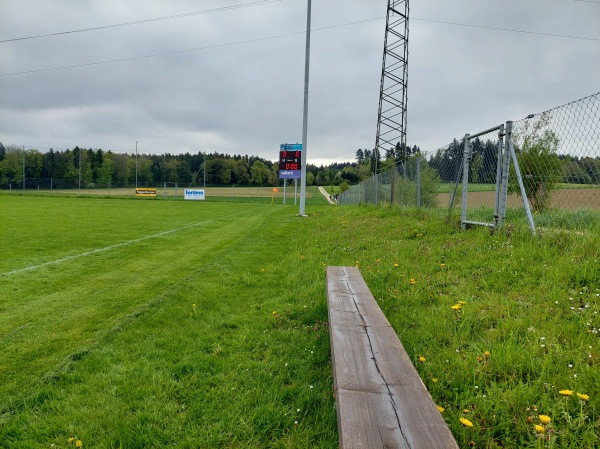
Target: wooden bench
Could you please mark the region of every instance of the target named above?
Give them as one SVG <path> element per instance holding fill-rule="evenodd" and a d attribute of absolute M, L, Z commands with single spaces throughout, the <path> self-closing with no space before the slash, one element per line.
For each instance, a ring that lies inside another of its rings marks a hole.
<path fill-rule="evenodd" d="M 327 267 L 327 293 L 332 359 L 340 448 L 347 449 L 362 448 L 459 449 L 456 442 L 393 329 L 379 307 L 357 268 L 351 267 Z"/>

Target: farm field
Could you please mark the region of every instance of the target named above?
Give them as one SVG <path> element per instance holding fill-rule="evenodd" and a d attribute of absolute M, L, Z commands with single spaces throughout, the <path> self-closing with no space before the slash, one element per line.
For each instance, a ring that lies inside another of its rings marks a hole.
<path fill-rule="evenodd" d="M 259 198 L 265 201 L 270 201 L 272 197 L 281 200 L 283 197 L 283 186 L 278 187 L 279 192 L 273 192 L 273 188 L 269 186 L 261 187 L 230 187 L 206 187 L 206 196 L 208 201 L 218 198 Z M 129 188 L 113 188 L 75 189 L 33 190 L 26 190 L 24 194 L 30 194 L 37 195 L 41 194 L 71 196 L 78 196 L 135 197 L 135 188 L 131 187 Z M 185 186 L 174 187 L 168 186 L 167 188 L 157 187 L 157 199 L 182 199 Z M 306 198 L 320 197 L 315 187 L 308 187 L 306 193 Z M 292 184 L 287 186 L 287 199 L 293 203 L 294 186 Z M 298 185 L 297 195 L 300 195 L 300 186 Z M 15 190 L 13 194 L 18 194 L 20 190 Z"/>
<path fill-rule="evenodd" d="M 577 188 L 572 187 L 568 188 L 562 188 L 552 191 L 550 198 L 550 208 L 554 209 L 571 211 L 575 210 L 584 209 L 600 211 L 600 188 Z M 484 207 L 493 207 L 495 200 L 495 191 L 485 191 L 478 189 L 472 190 L 469 186 L 468 201 L 469 208 Z M 508 202 L 507 206 L 511 208 L 522 208 L 523 205 L 521 196 L 516 194 L 510 194 L 508 197 Z M 448 206 L 450 199 L 450 193 L 441 193 L 437 195 L 437 204 L 440 206 Z"/>
<path fill-rule="evenodd" d="M 411 357 L 461 447 L 540 447 L 596 448 L 600 427 L 599 374 L 600 290 L 600 236 L 556 232 L 537 239 L 526 233 L 490 235 L 486 229 L 462 231 L 445 220 L 445 213 L 390 208 L 310 206 L 308 218 L 299 218 L 295 206 L 232 202 L 198 202 L 0 195 L 0 379 L 0 446 L 8 448 L 69 448 L 68 438 L 80 440 L 85 448 L 271 448 L 338 447 L 329 349 L 324 267 L 328 265 L 357 265 Z M 549 416 L 550 423 L 541 424 L 539 415 Z M 462 425 L 458 418 L 468 419 L 472 426 Z"/>

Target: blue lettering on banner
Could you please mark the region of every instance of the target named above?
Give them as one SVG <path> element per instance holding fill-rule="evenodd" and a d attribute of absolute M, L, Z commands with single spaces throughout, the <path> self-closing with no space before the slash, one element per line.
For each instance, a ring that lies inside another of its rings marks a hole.
<path fill-rule="evenodd" d="M 200 200 L 204 200 L 205 198 L 205 191 L 203 190 L 188 189 L 184 189 L 184 199 Z"/>

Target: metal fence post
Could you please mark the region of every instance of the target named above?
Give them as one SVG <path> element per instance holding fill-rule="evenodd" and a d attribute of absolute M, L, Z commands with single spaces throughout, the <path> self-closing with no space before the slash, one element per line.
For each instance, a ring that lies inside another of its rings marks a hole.
<path fill-rule="evenodd" d="M 504 139 L 504 148 L 502 161 L 500 194 L 499 199 L 499 209 L 497 227 L 501 227 L 503 224 L 506 217 L 507 200 L 508 192 L 508 184 L 510 160 L 510 155 L 509 144 L 512 140 L 512 135 L 513 121 L 507 121 L 506 123 Z"/>
<path fill-rule="evenodd" d="M 528 199 L 522 178 L 517 158 L 514 149 L 513 144 L 511 139 L 509 142 L 509 150 L 512 157 L 513 163 L 515 170 L 522 197 L 525 210 L 532 234 L 535 235 L 536 233 L 535 226 Z"/>
<path fill-rule="evenodd" d="M 498 228 L 500 213 L 499 215 L 500 205 L 500 194 L 502 178 L 502 163 L 503 147 L 504 129 L 504 124 L 501 124 L 498 132 L 497 157 L 497 168 L 496 179 L 495 198 L 494 221 L 494 228 Z"/>
<path fill-rule="evenodd" d="M 417 154 L 416 159 L 416 204 L 417 208 L 421 208 L 421 158 L 420 154 Z"/>
<path fill-rule="evenodd" d="M 470 135 L 466 134 L 464 138 L 463 165 L 463 184 L 462 197 L 461 220 L 461 227 L 463 230 L 466 229 L 467 201 L 468 188 L 469 170 L 469 165 L 471 156 L 470 151 L 470 144 L 469 139 Z"/>

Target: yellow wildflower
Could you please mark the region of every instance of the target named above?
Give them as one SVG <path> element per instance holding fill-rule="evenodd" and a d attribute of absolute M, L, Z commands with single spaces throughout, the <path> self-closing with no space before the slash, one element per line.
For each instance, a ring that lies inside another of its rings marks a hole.
<path fill-rule="evenodd" d="M 461 304 L 456 304 L 451 307 L 454 310 L 460 310 L 462 308 Z"/>
<path fill-rule="evenodd" d="M 436 405 L 437 408 L 440 413 L 443 413 L 445 410 L 445 408 L 438 405 Z"/>
<path fill-rule="evenodd" d="M 421 363 L 425 363 L 426 359 L 424 356 L 419 356 L 419 362 Z"/>
<path fill-rule="evenodd" d="M 467 419 L 462 417 L 458 419 L 462 425 L 466 427 L 473 427 L 473 423 Z"/>
<path fill-rule="evenodd" d="M 193 305 L 192 303 L 192 307 L 195 308 L 197 305 L 194 303 Z"/>
<path fill-rule="evenodd" d="M 457 304 L 463 305 L 467 304 L 465 303 L 467 302 L 462 300 L 457 302 L 459 303 Z"/>
<path fill-rule="evenodd" d="M 549 416 L 545 415 L 539 415 L 538 417 L 541 423 L 545 425 L 549 424 L 551 422 L 551 418 Z"/>
<path fill-rule="evenodd" d="M 77 440 L 75 444 L 76 447 L 79 448 L 83 447 L 83 443 L 82 440 Z"/>
<path fill-rule="evenodd" d="M 439 382 L 438 381 L 438 379 L 436 378 L 432 378 L 432 382 L 435 383 Z"/>
<path fill-rule="evenodd" d="M 393 265 L 394 267 L 398 267 L 400 265 L 398 263 L 394 263 Z"/>
<path fill-rule="evenodd" d="M 469 412 L 469 410 L 468 409 L 464 409 L 463 412 L 463 413 L 468 414 Z"/>
<path fill-rule="evenodd" d="M 416 280 L 414 278 L 410 278 L 410 285 L 414 285 L 416 284 Z"/>
<path fill-rule="evenodd" d="M 573 395 L 573 391 L 571 390 L 560 390 L 559 393 L 560 394 L 564 396 L 571 396 Z"/>
<path fill-rule="evenodd" d="M 577 396 L 583 401 L 588 401 L 589 399 L 589 395 L 577 393 Z"/>
<path fill-rule="evenodd" d="M 442 268 L 443 268 L 447 265 L 445 263 L 441 263 L 440 266 Z"/>
<path fill-rule="evenodd" d="M 490 353 L 489 351 L 485 351 L 484 356 L 486 357 L 484 358 L 489 358 L 491 354 Z"/>
<path fill-rule="evenodd" d="M 537 425 L 537 423 L 534 427 L 537 434 L 543 434 L 545 431 L 545 427 L 541 425 Z"/>
<path fill-rule="evenodd" d="M 68 440 L 68 444 L 73 444 L 75 440 L 73 437 L 70 437 Z"/>

